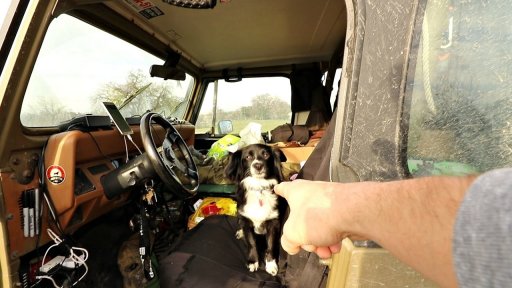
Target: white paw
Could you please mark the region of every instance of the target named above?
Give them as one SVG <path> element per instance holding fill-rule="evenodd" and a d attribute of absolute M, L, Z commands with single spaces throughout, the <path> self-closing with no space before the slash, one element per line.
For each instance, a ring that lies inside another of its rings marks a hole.
<path fill-rule="evenodd" d="M 278 266 L 275 260 L 271 260 L 273 261 L 266 261 L 265 268 L 266 271 L 273 276 L 276 276 L 278 272 Z"/>
<path fill-rule="evenodd" d="M 250 272 L 254 272 L 258 270 L 259 265 L 258 262 L 256 262 L 248 264 L 248 268 Z"/>
<path fill-rule="evenodd" d="M 270 183 L 271 188 L 274 188 L 272 187 L 278 184 L 278 181 L 275 179 L 271 179 L 269 180 L 268 181 L 269 185 Z"/>
<path fill-rule="evenodd" d="M 236 235 L 236 239 L 242 239 L 244 236 L 243 230 L 241 229 L 240 229 L 236 232 L 235 237 Z"/>

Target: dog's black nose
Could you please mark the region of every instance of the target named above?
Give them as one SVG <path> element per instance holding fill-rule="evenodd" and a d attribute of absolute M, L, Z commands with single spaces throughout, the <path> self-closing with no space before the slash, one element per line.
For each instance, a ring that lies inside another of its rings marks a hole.
<path fill-rule="evenodd" d="M 263 164 L 261 163 L 254 163 L 253 166 L 253 168 L 257 170 L 257 171 L 261 171 L 263 167 Z"/>

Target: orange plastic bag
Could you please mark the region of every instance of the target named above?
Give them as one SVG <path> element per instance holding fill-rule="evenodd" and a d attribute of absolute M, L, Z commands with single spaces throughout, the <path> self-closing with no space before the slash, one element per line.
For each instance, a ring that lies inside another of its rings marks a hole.
<path fill-rule="evenodd" d="M 202 220 L 206 217 L 213 215 L 223 214 L 228 215 L 235 216 L 237 211 L 237 205 L 235 201 L 230 198 L 216 197 L 209 197 L 202 199 L 202 201 L 195 211 L 195 213 L 190 216 L 188 222 L 188 229 L 192 229 L 194 227 Z"/>

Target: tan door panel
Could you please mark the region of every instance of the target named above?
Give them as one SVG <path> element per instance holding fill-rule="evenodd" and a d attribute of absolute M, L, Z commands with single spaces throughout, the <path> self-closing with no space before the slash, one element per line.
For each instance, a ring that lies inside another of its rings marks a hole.
<path fill-rule="evenodd" d="M 432 282 L 424 278 L 420 274 L 391 255 L 387 250 L 380 248 L 376 248 L 356 247 L 350 239 L 347 238 L 342 241 L 342 251 L 333 257 L 327 285 L 328 288 L 338 288 L 343 287 L 347 288 L 356 287 L 438 287 Z"/>

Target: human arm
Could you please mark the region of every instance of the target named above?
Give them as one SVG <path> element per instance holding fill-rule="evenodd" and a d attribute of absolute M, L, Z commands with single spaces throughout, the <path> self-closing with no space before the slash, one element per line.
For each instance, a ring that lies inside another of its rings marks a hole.
<path fill-rule="evenodd" d="M 512 168 L 504 168 L 491 171 L 480 176 L 471 186 L 466 193 L 458 211 L 454 230 L 453 253 L 459 287 L 509 287 L 512 280 L 512 253 L 510 252 L 512 245 L 512 195 L 511 191 L 512 183 Z"/>
<path fill-rule="evenodd" d="M 290 206 L 290 215 L 284 227 L 282 242 L 283 248 L 292 254 L 297 253 L 301 246 L 307 250 L 316 252 L 320 257 L 328 257 L 339 249 L 338 243 L 345 237 L 370 239 L 376 242 L 398 258 L 429 278 L 444 286 L 456 286 L 456 280 L 453 265 L 452 249 L 453 227 L 457 210 L 466 190 L 473 181 L 475 177 L 427 177 L 415 179 L 387 182 L 335 183 L 325 182 L 297 181 L 279 184 L 275 189 L 276 193 L 286 198 Z"/>

